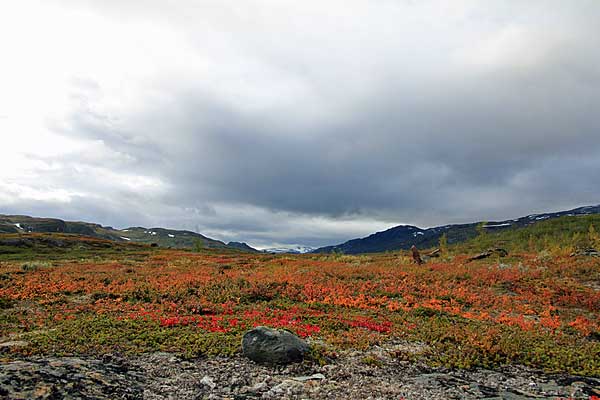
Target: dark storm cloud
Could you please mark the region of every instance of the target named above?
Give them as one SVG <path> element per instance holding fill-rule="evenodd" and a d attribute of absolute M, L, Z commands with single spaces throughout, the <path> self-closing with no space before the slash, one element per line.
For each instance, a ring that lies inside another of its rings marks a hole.
<path fill-rule="evenodd" d="M 107 168 L 153 178 L 169 189 L 146 195 L 135 188 L 98 184 L 97 199 L 85 199 L 79 215 L 103 215 L 103 198 L 117 194 L 127 206 L 139 209 L 139 220 L 195 229 L 227 239 L 319 245 L 350 238 L 361 229 L 318 232 L 320 220 L 380 221 L 426 225 L 500 218 L 600 202 L 600 54 L 599 5 L 593 1 L 563 2 L 496 2 L 492 3 L 458 2 L 459 14 L 440 15 L 441 2 L 424 2 L 420 5 L 402 1 L 377 4 L 357 1 L 355 11 L 324 6 L 280 6 L 258 1 L 253 7 L 190 2 L 164 10 L 159 2 L 138 7 L 135 2 L 87 2 L 85 8 L 117 20 L 143 21 L 173 28 L 182 33 L 192 48 L 181 55 L 207 58 L 204 72 L 181 76 L 160 74 L 147 82 L 158 96 L 140 99 L 133 110 L 100 111 L 104 95 L 102 85 L 91 80 L 73 84 L 72 111 L 67 117 L 51 124 L 53 130 L 67 136 L 99 141 L 116 158 Z M 65 168 L 56 171 L 53 179 L 66 185 L 78 179 Z M 120 211 L 111 211 L 108 220 L 119 226 L 133 219 Z M 94 161 L 72 154 L 64 165 L 94 165 Z M 426 24 L 428 11 L 438 22 Z"/>

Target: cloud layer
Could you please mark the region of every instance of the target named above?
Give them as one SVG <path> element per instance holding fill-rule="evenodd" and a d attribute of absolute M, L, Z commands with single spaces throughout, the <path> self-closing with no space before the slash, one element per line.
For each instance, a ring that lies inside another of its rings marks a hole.
<path fill-rule="evenodd" d="M 8 90 L 0 94 L 0 133 L 10 151 L 0 163 L 0 211 L 92 220 L 117 226 L 156 225 L 192 229 L 223 240 L 243 240 L 260 247 L 276 244 L 328 245 L 403 222 L 425 226 L 480 219 L 503 218 L 600 202 L 600 122 L 597 111 L 600 100 L 600 6 L 595 0 L 570 2 L 556 1 L 380 1 L 179 1 L 176 7 L 160 1 L 71 1 L 63 0 L 0 6 L 0 45 L 8 51 L 8 62 L 0 82 Z"/>

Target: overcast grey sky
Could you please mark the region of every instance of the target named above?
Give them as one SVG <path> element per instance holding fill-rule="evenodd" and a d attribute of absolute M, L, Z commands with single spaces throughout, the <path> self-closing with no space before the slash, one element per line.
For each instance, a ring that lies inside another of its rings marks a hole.
<path fill-rule="evenodd" d="M 0 130 L 2 149 L 0 160 L 0 213 L 17 213 L 92 221 L 117 227 L 137 225 L 193 229 L 216 239 L 245 241 L 257 247 L 286 244 L 327 245 L 404 223 L 422 226 L 505 218 L 600 203 L 600 3 L 596 0 L 485 1 L 333 0 L 180 0 L 173 2 L 153 0 L 18 0 L 0 4 Z"/>

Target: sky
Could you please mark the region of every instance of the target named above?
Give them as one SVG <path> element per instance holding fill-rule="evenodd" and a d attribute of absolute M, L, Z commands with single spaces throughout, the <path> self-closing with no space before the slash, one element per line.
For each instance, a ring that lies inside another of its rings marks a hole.
<path fill-rule="evenodd" d="M 451 223 L 503 219 L 600 203 L 600 3 L 596 0 L 454 0 L 442 1 L 420 0 L 177 0 L 19 0 L 0 3 L 0 212 L 96 222 L 118 228 L 137 226 L 189 229 L 223 241 L 243 241 L 259 248 L 286 245 L 318 246 L 335 244 L 403 223 L 426 227 Z"/>

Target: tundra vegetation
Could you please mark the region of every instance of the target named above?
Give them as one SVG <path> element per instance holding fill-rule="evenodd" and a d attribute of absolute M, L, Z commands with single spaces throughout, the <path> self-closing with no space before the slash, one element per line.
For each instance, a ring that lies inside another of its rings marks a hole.
<path fill-rule="evenodd" d="M 578 248 L 598 244 L 598 216 L 548 220 L 524 229 L 483 234 L 465 243 L 452 244 L 443 239 L 441 255 L 420 266 L 413 263 L 407 251 L 362 255 L 327 254 L 277 255 L 238 252 L 224 249 L 197 248 L 192 251 L 156 248 L 132 244 L 107 245 L 108 241 L 86 238 L 80 247 L 5 249 L 0 260 L 0 335 L 4 341 L 19 340 L 28 344 L 12 347 L 1 355 L 4 359 L 33 354 L 69 355 L 74 354 L 137 353 L 160 350 L 180 353 L 189 357 L 232 354 L 240 351 L 240 339 L 246 330 L 261 325 L 287 329 L 312 342 L 314 362 L 325 362 L 346 349 L 364 349 L 393 339 L 424 343 L 422 352 L 396 353 L 398 358 L 424 360 L 432 365 L 465 368 L 519 364 L 553 371 L 600 377 L 600 257 L 570 256 Z M 509 249 L 509 257 L 492 256 L 486 259 L 468 262 L 470 254 L 492 245 Z M 77 237 L 62 234 L 62 241 L 79 241 Z"/>

